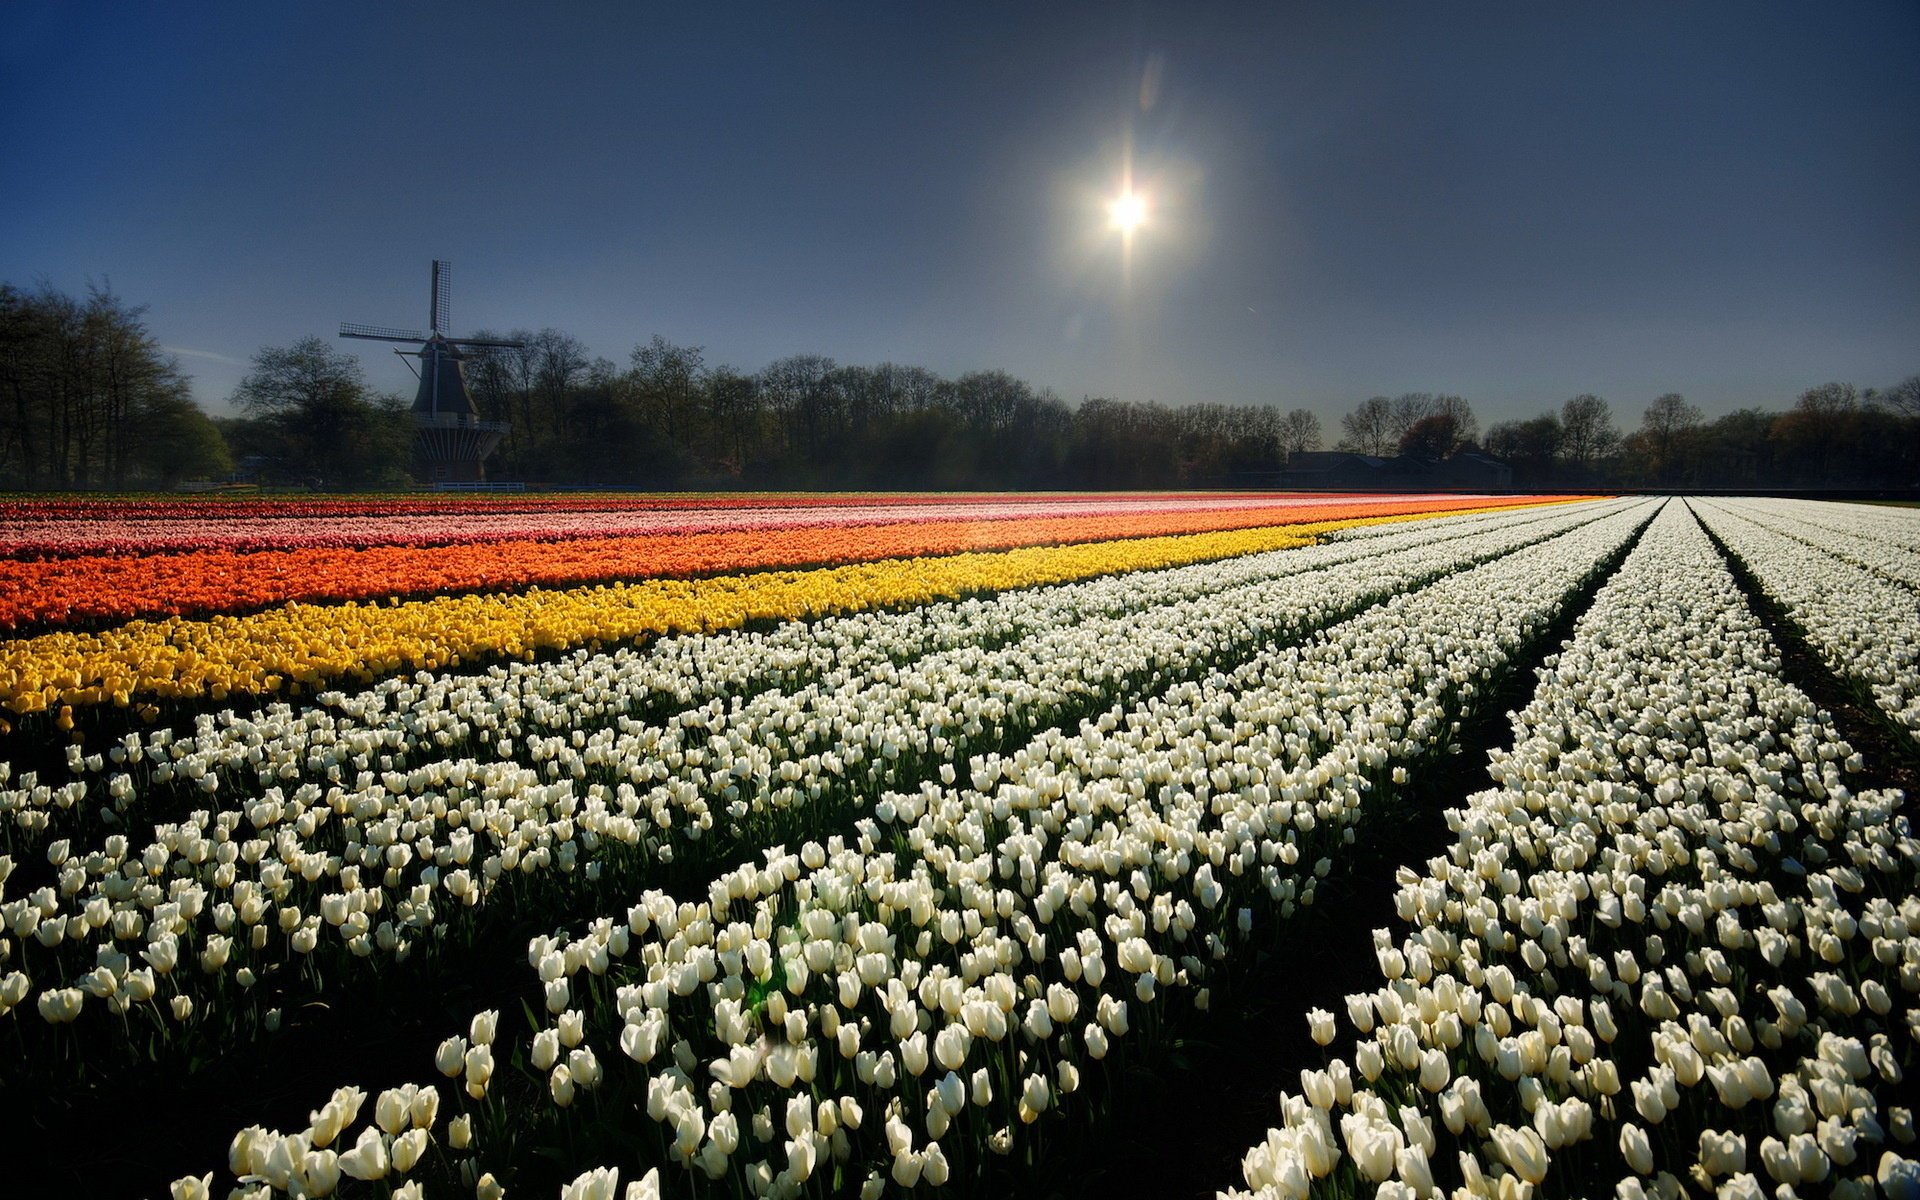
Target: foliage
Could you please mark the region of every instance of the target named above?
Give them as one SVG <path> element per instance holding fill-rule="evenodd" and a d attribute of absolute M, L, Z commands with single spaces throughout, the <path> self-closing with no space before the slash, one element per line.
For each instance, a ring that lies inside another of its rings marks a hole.
<path fill-rule="evenodd" d="M 225 470 L 226 456 L 206 420 L 189 398 L 187 378 L 145 329 L 145 308 L 126 304 L 107 284 L 90 285 L 84 298 L 75 298 L 45 284 L 30 292 L 0 282 L 0 488 L 65 488 L 167 486 L 182 478 L 211 476 Z"/>

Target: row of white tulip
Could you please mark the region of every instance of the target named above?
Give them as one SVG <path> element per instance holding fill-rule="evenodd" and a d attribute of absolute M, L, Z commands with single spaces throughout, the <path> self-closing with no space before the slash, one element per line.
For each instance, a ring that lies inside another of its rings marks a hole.
<path fill-rule="evenodd" d="M 1076 622 L 1048 625 L 1022 618 L 1032 631 L 1006 644 L 914 654 L 909 638 L 929 623 L 867 624 L 868 632 L 893 631 L 884 655 L 859 672 L 837 671 L 793 692 L 776 687 L 724 706 L 716 699 L 655 726 L 625 718 L 590 735 L 578 725 L 619 699 L 615 673 L 579 658 L 543 682 L 545 706 L 530 719 L 546 727 L 574 723 L 571 735 L 525 736 L 535 763 L 456 757 L 376 772 L 353 760 L 354 782 L 274 784 L 249 797 L 241 788 L 327 753 L 283 739 L 260 767 L 232 784 L 228 807 L 193 811 L 142 845 L 116 834 L 85 854 L 58 839 L 46 851 L 57 880 L 0 905 L 0 1014 L 31 999 L 48 1023 L 72 1023 L 95 997 L 111 1012 L 148 1011 L 166 1027 L 228 1023 L 272 972 L 319 972 L 322 961 L 409 955 L 423 940 L 430 946 L 502 888 L 534 914 L 568 891 L 599 888 L 608 862 L 636 869 L 685 854 L 719 820 L 747 853 L 797 826 L 841 826 L 885 786 L 912 786 L 971 748 L 1021 742 L 1037 728 L 1187 679 L 1413 584 L 1596 518 L 1594 512 L 1564 512 L 1544 521 L 1426 539 L 1361 557 L 1348 549 L 1320 567 L 1265 555 L 1259 565 L 1217 564 L 1214 589 L 1192 568 L 1175 574 L 1166 601 L 1130 605 L 1125 617 L 1100 612 L 1097 590 Z M 216 748 L 162 758 L 152 775 L 197 778 L 218 798 L 224 771 L 265 751 L 251 739 L 215 739 Z M 504 754 L 518 722 L 504 705 L 476 722 L 501 731 L 494 748 Z M 381 709 L 398 708 L 415 687 L 379 690 Z M 1160 573 L 1133 580 L 1151 598 Z M 1007 606 L 1045 604 L 1008 597 Z"/>
<path fill-rule="evenodd" d="M 1920 550 L 1903 540 L 1920 538 L 1920 514 L 1912 509 L 1829 502 L 1779 499 L 1746 499 L 1730 504 L 1736 513 L 1755 523 L 1910 588 L 1920 588 Z"/>
<path fill-rule="evenodd" d="M 1912 588 L 1896 583 L 1873 569 L 1848 563 L 1803 541 L 1767 528 L 1756 517 L 1767 511 L 1768 501 L 1696 502 L 1702 522 L 1750 569 L 1762 589 L 1784 608 L 1828 668 L 1842 678 L 1856 682 L 1886 716 L 1910 737 L 1920 737 L 1920 605 Z"/>
<path fill-rule="evenodd" d="M 773 848 L 685 902 L 651 889 L 621 915 L 593 921 L 577 938 L 537 938 L 528 948 L 548 1022 L 515 1048 L 487 1014 L 442 1045 L 434 1058 L 467 1122 L 446 1170 L 484 1195 L 515 1167 L 508 1147 L 569 1152 L 576 1163 L 653 1161 L 740 1195 L 791 1196 L 842 1187 L 869 1197 L 933 1186 L 1045 1139 L 1044 1123 L 1125 1047 L 1208 1003 L 1210 982 L 1257 931 L 1309 904 L 1379 789 L 1392 788 L 1425 758 L 1446 753 L 1462 713 L 1649 518 L 1644 504 L 1405 593 L 1306 639 L 1062 730 L 1049 730 L 1012 754 L 975 755 L 954 778 L 884 795 L 850 838 Z M 282 1161 L 305 1162 L 313 1128 L 288 1135 L 251 1128 L 239 1137 L 231 1167 L 254 1195 L 298 1192 L 306 1176 L 261 1170 L 258 1147 L 290 1146 Z"/>
<path fill-rule="evenodd" d="M 1782 681 L 1778 652 L 1692 515 L 1670 504 L 1581 621 L 1515 725 L 1515 745 L 1491 766 L 1498 785 L 1448 815 L 1457 841 L 1421 871 L 1402 868 L 1397 914 L 1413 927 L 1397 944 L 1381 929 L 1372 946 L 1384 984 L 1345 999 L 1353 1053 L 1301 1074 L 1300 1090 L 1281 1096 L 1282 1123 L 1244 1158 L 1245 1197 L 1523 1198 L 1534 1195 L 1857 1197 L 1920 1195 L 1908 1080 L 1920 1031 L 1920 845 L 1894 813 L 1900 794 L 1850 790 L 1861 760 L 1806 696 Z M 1337 1036 L 1333 1013 L 1309 1013 L 1310 1034 L 1324 1047 Z"/>
<path fill-rule="evenodd" d="M 1768 510 L 1794 522 L 1879 545 L 1911 552 L 1920 552 L 1920 513 L 1911 507 L 1771 498 L 1758 502 Z"/>
<path fill-rule="evenodd" d="M 82 853 L 141 814 L 141 805 L 190 807 L 210 796 L 227 805 L 270 789 L 396 774 L 410 783 L 425 763 L 469 757 L 516 762 L 540 770 L 570 734 L 673 719 L 770 692 L 792 694 L 896 671 L 929 654 L 966 647 L 992 649 L 1096 616 L 1114 617 L 1347 562 L 1368 554 L 1570 518 L 1557 509 L 1468 516 L 1434 523 L 1369 527 L 1369 548 L 1329 545 L 1021 591 L 984 599 L 781 624 L 772 630 L 669 637 L 599 655 L 581 651 L 555 662 L 505 664 L 477 673 L 399 677 L 355 693 L 327 692 L 308 705 L 274 704 L 253 715 L 230 710 L 201 716 L 185 737 L 166 729 L 125 735 L 116 745 L 90 755 L 70 746 L 63 779 L 43 779 L 36 770 L 12 778 L 8 764 L 0 763 L 0 833 L 18 853 L 64 839 Z"/>
<path fill-rule="evenodd" d="M 229 710 L 199 717 L 193 733 L 178 737 L 169 729 L 129 734 L 102 753 L 69 749 L 62 780 L 43 780 L 38 771 L 11 778 L 10 765 L 0 762 L 0 832 L 16 851 L 35 849 L 58 835 L 80 843 L 104 835 L 156 794 L 162 800 L 194 788 L 251 795 L 273 786 L 336 782 L 369 771 L 411 773 L 409 765 L 471 753 L 541 767 L 545 759 L 534 751 L 557 735 L 615 727 L 623 719 L 655 722 L 771 691 L 798 692 L 900 669 L 926 655 L 970 646 L 987 650 L 1096 616 L 1121 616 L 1246 585 L 1353 561 L 1374 554 L 1545 522 L 1548 529 L 1607 506 L 1506 511 L 1343 531 L 1342 542 L 892 611 L 882 610 L 779 625 L 772 629 L 658 638 L 644 647 L 575 653 L 555 662 L 507 663 L 480 672 L 427 674 L 392 679 L 354 693 L 324 692 L 312 704 L 273 703 L 254 715 Z M 1365 535 L 1366 546 L 1344 544 L 1345 534 Z"/>

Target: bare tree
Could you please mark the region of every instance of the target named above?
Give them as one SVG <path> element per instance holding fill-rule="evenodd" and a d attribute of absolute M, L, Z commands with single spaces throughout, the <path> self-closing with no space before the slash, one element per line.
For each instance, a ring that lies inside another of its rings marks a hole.
<path fill-rule="evenodd" d="M 1860 398 L 1857 389 L 1850 383 L 1830 382 L 1804 390 L 1796 400 L 1796 411 L 1807 414 L 1832 415 L 1853 412 L 1860 406 Z"/>
<path fill-rule="evenodd" d="M 1703 423 L 1702 411 L 1678 393 L 1666 393 L 1657 398 L 1644 412 L 1641 434 L 1646 447 L 1656 482 L 1668 482 L 1675 476 L 1679 453 L 1687 437 Z"/>
<path fill-rule="evenodd" d="M 532 389 L 543 410 L 550 414 L 553 428 L 568 429 L 573 389 L 585 379 L 592 364 L 592 358 L 583 342 L 573 335 L 547 327 L 532 337 L 526 348 L 531 357 L 531 375 Z"/>
<path fill-rule="evenodd" d="M 1848 445 L 1857 429 L 1862 406 L 1860 394 L 1851 383 L 1830 382 L 1805 390 L 1797 399 L 1794 409 L 1776 421 L 1773 433 L 1776 440 L 1790 449 L 1794 462 L 1805 481 L 1829 484 L 1842 482 L 1843 468 L 1849 458 Z M 1870 392 L 1868 399 L 1870 409 L 1878 396 Z"/>
<path fill-rule="evenodd" d="M 644 412 L 657 418 L 662 431 L 670 439 L 690 440 L 688 427 L 697 410 L 698 397 L 705 368 L 702 347 L 678 347 L 656 334 L 650 342 L 633 350 L 630 357 L 630 379 L 636 390 Z"/>
<path fill-rule="evenodd" d="M 1562 460 L 1584 471 L 1590 470 L 1617 447 L 1619 439 L 1608 403 L 1596 394 L 1581 394 L 1570 399 L 1562 406 L 1559 454 Z"/>
<path fill-rule="evenodd" d="M 1302 408 L 1297 408 L 1287 413 L 1280 423 L 1279 438 L 1282 450 L 1289 456 L 1320 449 L 1322 443 L 1322 431 L 1320 419 L 1313 411 Z"/>
<path fill-rule="evenodd" d="M 1920 374 L 1910 374 L 1880 394 L 1880 403 L 1904 417 L 1920 417 Z"/>
<path fill-rule="evenodd" d="M 1360 403 L 1354 410 L 1343 417 L 1341 423 L 1343 436 L 1338 448 L 1350 452 L 1378 456 L 1390 455 L 1398 442 L 1393 432 L 1393 402 L 1384 396 L 1374 396 Z"/>
<path fill-rule="evenodd" d="M 819 355 L 797 354 L 772 362 L 759 373 L 759 390 L 780 420 L 788 449 L 796 449 L 809 458 L 818 450 L 820 437 L 832 414 L 829 382 L 836 368 L 834 360 Z"/>
<path fill-rule="evenodd" d="M 1455 450 L 1467 443 L 1476 441 L 1479 435 L 1477 420 L 1468 401 L 1458 395 L 1443 394 L 1433 397 L 1433 414 L 1450 418 L 1453 425 Z"/>
<path fill-rule="evenodd" d="M 1908 418 L 1920 418 L 1920 373 L 1908 377 L 1879 394 L 1880 401 L 1895 412 Z"/>
<path fill-rule="evenodd" d="M 1431 393 L 1405 393 L 1395 398 L 1390 404 L 1388 424 L 1389 435 L 1396 446 L 1404 440 L 1409 432 L 1421 421 L 1439 413 L 1438 398 Z"/>

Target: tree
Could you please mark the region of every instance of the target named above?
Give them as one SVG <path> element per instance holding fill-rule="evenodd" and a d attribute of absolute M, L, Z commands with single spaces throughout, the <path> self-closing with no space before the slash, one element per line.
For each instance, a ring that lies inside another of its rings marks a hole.
<path fill-rule="evenodd" d="M 1400 441 L 1398 453 L 1413 458 L 1434 461 L 1448 458 L 1468 440 L 1460 436 L 1457 418 L 1447 413 L 1436 413 L 1419 420 Z"/>
<path fill-rule="evenodd" d="M 1344 451 L 1376 456 L 1390 455 L 1396 448 L 1397 438 L 1393 433 L 1393 402 L 1383 396 L 1374 396 L 1360 403 L 1354 411 L 1344 416 L 1341 422 L 1343 437 L 1337 448 Z"/>
<path fill-rule="evenodd" d="M 186 480 L 215 480 L 229 475 L 233 469 L 233 457 L 218 427 L 193 401 L 184 380 L 176 390 L 148 394 L 129 414 L 129 435 L 125 467 L 126 477 L 169 487 Z"/>
<path fill-rule="evenodd" d="M 526 350 L 530 357 L 531 390 L 538 410 L 546 414 L 548 427 L 564 433 L 572 433 L 574 389 L 586 382 L 594 362 L 585 345 L 576 336 L 551 328 L 545 328 L 529 339 Z"/>
<path fill-rule="evenodd" d="M 1796 400 L 1795 411 L 1811 415 L 1830 416 L 1856 411 L 1859 406 L 1859 394 L 1853 384 L 1841 382 L 1831 382 L 1806 389 Z"/>
<path fill-rule="evenodd" d="M 404 480 L 406 457 L 412 435 L 405 403 L 395 397 L 369 398 L 358 359 L 318 337 L 308 337 L 288 347 L 267 347 L 254 356 L 252 369 L 235 390 L 233 403 L 268 427 L 277 438 L 283 475 L 327 485 L 387 484 Z"/>
<path fill-rule="evenodd" d="M 1884 405 L 1894 412 L 1906 418 L 1920 418 L 1920 373 L 1906 378 L 1881 393 L 1879 398 Z"/>
<path fill-rule="evenodd" d="M 713 454 L 720 469 L 737 479 L 746 469 L 750 458 L 761 445 L 765 436 L 763 427 L 765 413 L 761 390 L 756 377 L 722 366 L 709 372 L 707 387 L 710 420 L 714 433 Z"/>
<path fill-rule="evenodd" d="M 1404 393 L 1390 402 L 1387 425 L 1390 438 L 1397 447 L 1419 422 L 1438 413 L 1437 397 L 1430 393 Z"/>
<path fill-rule="evenodd" d="M 1477 420 L 1468 401 L 1457 395 L 1442 394 L 1433 398 L 1434 413 L 1448 417 L 1453 421 L 1455 440 L 1454 447 L 1456 451 L 1465 444 L 1475 441 L 1479 434 Z"/>
<path fill-rule="evenodd" d="M 1720 487 L 1759 488 L 1777 484 L 1779 479 L 1777 444 L 1771 435 L 1779 414 L 1749 407 L 1727 414 L 1703 426 L 1691 436 L 1701 466 L 1692 482 Z"/>
<path fill-rule="evenodd" d="M 1462 444 L 1473 441 L 1478 435 L 1477 421 L 1468 402 L 1458 395 L 1416 392 L 1403 394 L 1390 401 L 1386 425 L 1393 443 L 1404 447 L 1409 435 L 1421 422 L 1437 416 L 1447 418 L 1452 435 L 1452 445 L 1441 457 L 1449 455 Z"/>
<path fill-rule="evenodd" d="M 358 359 L 318 337 L 305 338 L 288 347 L 266 347 L 253 356 L 251 372 L 240 382 L 232 397 L 235 405 L 252 416 L 282 418 L 311 416 L 329 409 L 342 409 L 365 402 L 365 381 Z"/>
<path fill-rule="evenodd" d="M 1569 399 L 1562 407 L 1559 425 L 1561 432 L 1559 454 L 1560 458 L 1582 475 L 1589 473 L 1617 449 L 1619 438 L 1608 403 L 1596 394 L 1582 394 Z"/>
<path fill-rule="evenodd" d="M 0 283 L 0 479 L 18 487 L 125 487 L 131 482 L 154 482 L 142 473 L 152 461 L 141 454 L 139 418 L 146 408 L 185 396 L 188 383 L 176 360 L 161 349 L 145 328 L 143 307 L 128 305 L 106 285 L 90 285 L 84 299 L 76 299 L 46 284 L 31 293 Z"/>
<path fill-rule="evenodd" d="M 1793 409 L 1776 420 L 1770 435 L 1783 446 L 1797 483 L 1831 486 L 1846 481 L 1849 464 L 1856 466 L 1865 456 L 1866 447 L 1853 444 L 1860 429 L 1860 395 L 1852 384 L 1832 381 L 1801 392 Z"/>
<path fill-rule="evenodd" d="M 1650 478 L 1656 483 L 1670 483 L 1677 477 L 1682 452 L 1689 435 L 1701 425 L 1703 417 L 1702 411 L 1677 393 L 1666 393 L 1657 398 L 1644 412 L 1641 442 L 1648 460 Z"/>
<path fill-rule="evenodd" d="M 1287 413 L 1280 423 L 1279 441 L 1284 452 L 1287 456 L 1318 450 L 1322 444 L 1322 432 L 1320 419 L 1313 411 L 1302 408 L 1296 408 Z"/>
<path fill-rule="evenodd" d="M 837 367 L 832 359 L 817 355 L 797 354 L 775 361 L 762 370 L 759 377 L 760 391 L 779 421 L 785 449 L 798 451 L 801 467 L 810 471 L 823 432 L 835 409 L 829 395 L 828 381 Z"/>
<path fill-rule="evenodd" d="M 1532 484 L 1542 483 L 1551 477 L 1556 459 L 1564 445 L 1564 431 L 1560 420 L 1550 413 L 1527 420 L 1497 424 L 1488 430 L 1485 447 L 1488 453 L 1510 464 L 1514 470 L 1516 479 Z"/>
<path fill-rule="evenodd" d="M 656 422 L 666 437 L 691 441 L 691 425 L 698 412 L 705 368 L 702 348 L 676 346 L 656 334 L 647 345 L 635 347 L 630 356 L 630 379 L 636 391 L 642 413 Z"/>

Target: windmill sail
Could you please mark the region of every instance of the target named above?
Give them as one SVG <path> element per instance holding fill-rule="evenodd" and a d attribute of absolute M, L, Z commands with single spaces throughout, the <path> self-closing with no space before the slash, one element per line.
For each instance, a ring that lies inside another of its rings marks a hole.
<path fill-rule="evenodd" d="M 430 290 L 430 325 L 428 333 L 378 326 L 342 323 L 340 337 L 419 344 L 418 351 L 398 351 L 420 358 L 419 385 L 411 411 L 415 426 L 413 453 L 414 473 L 424 482 L 477 482 L 484 479 L 484 461 L 510 430 L 508 423 L 483 420 L 465 380 L 464 363 L 470 351 L 497 348 L 521 349 L 525 343 L 506 339 L 459 339 L 446 336 L 450 318 L 450 263 L 433 260 Z"/>

